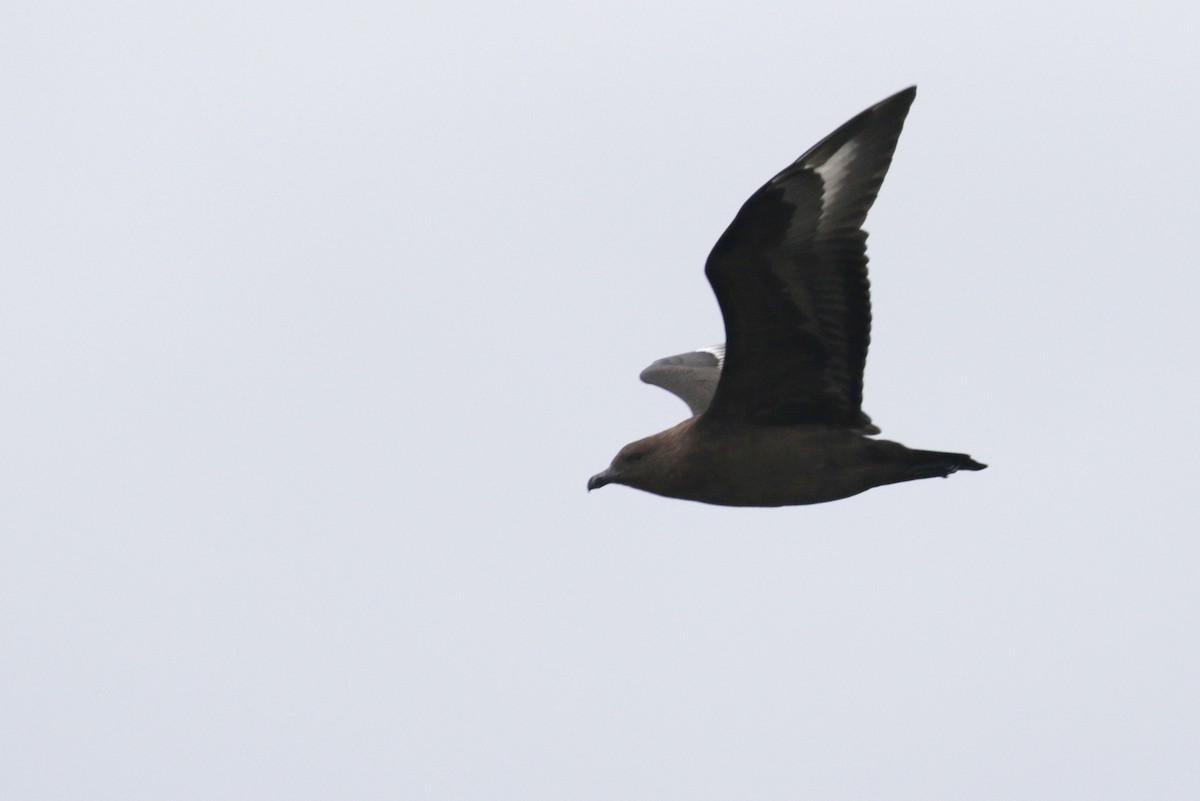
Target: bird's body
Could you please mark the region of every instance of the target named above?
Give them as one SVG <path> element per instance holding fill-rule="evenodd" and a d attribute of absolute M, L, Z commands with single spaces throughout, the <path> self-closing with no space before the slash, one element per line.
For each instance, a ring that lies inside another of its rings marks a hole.
<path fill-rule="evenodd" d="M 867 278 L 866 235 L 861 226 L 886 173 L 915 89 L 910 87 L 846 122 L 751 196 L 712 250 L 705 270 L 725 317 L 727 344 L 659 360 L 642 372 L 642 380 L 665 387 L 686 401 L 695 415 L 674 427 L 624 447 L 608 469 L 589 480 L 589 489 L 617 482 L 665 496 L 731 506 L 776 506 L 809 504 L 845 498 L 877 486 L 986 467 L 963 454 L 916 450 L 867 435 L 880 433 L 861 408 L 862 377 L 870 334 L 870 303 Z"/>
<path fill-rule="evenodd" d="M 983 467 L 965 455 L 914 450 L 894 442 L 869 438 L 842 427 L 815 424 L 769 427 L 750 424 L 706 426 L 702 416 L 690 418 L 665 431 L 628 445 L 612 476 L 629 485 L 658 495 L 719 505 L 767 507 L 811 504 L 847 498 L 877 486 L 930 477 L 945 476 L 959 469 L 977 470 Z M 593 486 L 609 483 L 607 471 L 593 478 Z"/>

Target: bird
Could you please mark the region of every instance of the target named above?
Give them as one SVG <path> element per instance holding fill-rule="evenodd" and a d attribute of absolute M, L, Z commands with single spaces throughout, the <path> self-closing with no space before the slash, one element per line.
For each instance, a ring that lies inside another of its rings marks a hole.
<path fill-rule="evenodd" d="M 881 431 L 862 410 L 863 374 L 870 336 L 871 315 L 864 222 L 884 180 L 917 88 L 913 85 L 868 108 L 836 129 L 752 194 L 717 241 L 706 261 L 705 273 L 718 302 L 725 326 L 726 343 L 658 360 L 641 372 L 641 379 L 676 394 L 689 406 L 692 416 L 669 429 L 625 445 L 606 469 L 588 479 L 588 491 L 614 483 L 672 498 L 733 507 L 774 507 L 812 504 L 844 499 L 879 486 L 987 468 L 966 454 L 916 449 L 875 437 Z"/>

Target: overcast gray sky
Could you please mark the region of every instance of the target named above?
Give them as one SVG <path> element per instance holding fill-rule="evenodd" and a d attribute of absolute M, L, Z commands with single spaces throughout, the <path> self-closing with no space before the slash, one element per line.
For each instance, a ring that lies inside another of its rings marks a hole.
<path fill-rule="evenodd" d="M 1200 519 L 1196 497 L 1198 118 L 1197 6 L 1180 3 L 408 3 L 13 3 L 0 14 L 0 710 L 0 797 L 15 799 L 480 799 L 759 801 L 898 799 L 1194 799 L 1200 796 Z M 650 360 L 724 339 L 702 268 L 709 248 L 751 191 L 851 115 L 914 82 L 920 90 L 869 226 L 875 320 L 864 406 L 888 436 L 914 447 L 970 452 L 990 470 L 880 489 L 834 504 L 763 511 L 713 508 L 612 487 L 587 495 L 584 484 L 625 443 L 682 420 L 684 404 L 636 378 Z"/>

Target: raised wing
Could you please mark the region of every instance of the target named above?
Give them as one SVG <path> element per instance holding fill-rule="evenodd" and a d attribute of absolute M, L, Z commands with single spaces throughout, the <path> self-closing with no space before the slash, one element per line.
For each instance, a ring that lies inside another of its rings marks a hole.
<path fill-rule="evenodd" d="M 725 351 L 724 344 L 664 358 L 655 361 L 641 372 L 640 377 L 643 382 L 661 387 L 682 399 L 688 406 L 694 416 L 703 413 L 710 404 L 719 379 Z"/>
<path fill-rule="evenodd" d="M 860 229 L 884 179 L 915 90 L 912 86 L 865 111 L 845 123 L 752 195 L 716 244 L 707 261 L 706 273 L 719 303 L 727 330 L 726 356 L 715 394 L 705 415 L 769 425 L 820 423 L 876 431 L 861 410 L 863 372 L 869 340 L 871 319 L 865 233 Z"/>

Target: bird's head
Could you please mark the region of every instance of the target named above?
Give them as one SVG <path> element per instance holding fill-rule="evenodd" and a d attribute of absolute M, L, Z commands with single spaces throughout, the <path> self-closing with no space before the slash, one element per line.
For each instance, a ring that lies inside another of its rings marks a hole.
<path fill-rule="evenodd" d="M 661 492 L 660 488 L 676 471 L 675 459 L 678 442 L 675 429 L 671 429 L 629 444 L 621 449 L 607 469 L 591 477 L 587 486 L 590 491 L 614 482 L 641 489 Z"/>

